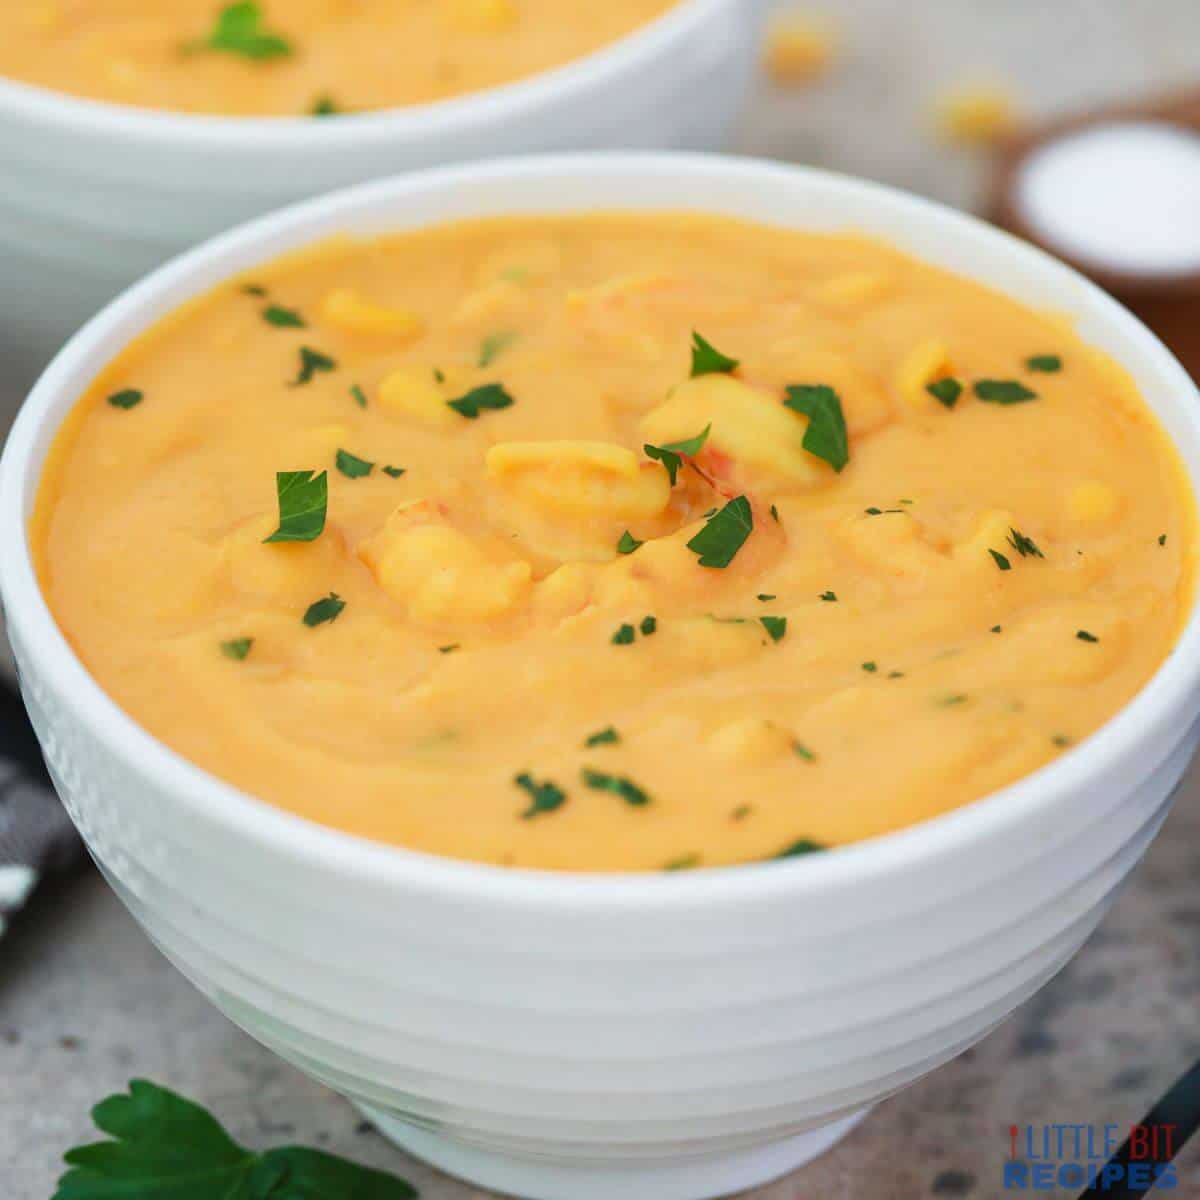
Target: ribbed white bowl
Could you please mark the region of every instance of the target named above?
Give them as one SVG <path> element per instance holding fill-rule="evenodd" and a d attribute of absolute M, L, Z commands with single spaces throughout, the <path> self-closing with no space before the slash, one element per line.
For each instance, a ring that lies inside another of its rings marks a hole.
<path fill-rule="evenodd" d="M 232 119 L 144 111 L 76 99 L 0 78 L 0 400 L 22 394 L 64 340 L 113 296 L 163 261 L 234 224 L 303 198 L 393 173 L 496 156 L 546 151 L 618 148 L 713 150 L 724 145 L 739 112 L 752 71 L 762 0 L 683 0 L 660 20 L 589 57 L 512 85 L 436 104 L 333 119 Z"/>
<path fill-rule="evenodd" d="M 454 1172 L 538 1200 L 696 1200 L 751 1185 L 804 1161 L 836 1139 L 865 1108 L 972 1044 L 1055 973 L 1085 940 L 1166 816 L 1173 790 L 1196 745 L 1200 695 L 1200 623 L 1193 617 L 1178 648 L 1141 695 L 1095 737 L 1001 794 L 898 834 L 792 863 L 659 876 L 588 877 L 499 870 L 384 848 L 305 823 L 236 792 L 160 746 L 109 701 L 71 652 L 38 594 L 25 528 L 49 439 L 99 366 L 166 311 L 224 278 L 326 234 L 416 226 L 466 216 L 545 210 L 694 207 L 807 229 L 861 228 L 1034 304 L 1067 313 L 1131 372 L 1179 446 L 1194 484 L 1200 481 L 1200 396 L 1170 354 L 1126 311 L 1067 268 L 981 224 L 914 198 L 817 172 L 705 157 L 625 155 L 534 159 L 419 174 L 337 195 L 264 219 L 188 254 L 128 292 L 69 343 L 32 393 L 0 463 L 0 585 L 29 706 L 63 799 L 110 880 L 162 949 L 234 1020 L 292 1062 L 364 1105 L 396 1139 Z"/>

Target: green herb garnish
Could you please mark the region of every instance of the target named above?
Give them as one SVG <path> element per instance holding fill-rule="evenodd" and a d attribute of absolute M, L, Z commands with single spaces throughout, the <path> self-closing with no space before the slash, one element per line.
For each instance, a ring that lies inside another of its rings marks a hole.
<path fill-rule="evenodd" d="M 928 384 L 926 390 L 945 407 L 949 409 L 954 407 L 961 396 L 964 389 L 960 381 L 952 377 L 946 377 Z"/>
<path fill-rule="evenodd" d="M 792 744 L 793 753 L 805 761 L 814 763 L 817 759 L 817 755 L 804 744 L 796 739 Z"/>
<path fill-rule="evenodd" d="M 627 530 L 620 539 L 617 545 L 617 550 L 618 554 L 625 555 L 631 554 L 645 543 L 638 540 Z"/>
<path fill-rule="evenodd" d="M 959 693 L 957 694 L 949 694 L 938 699 L 937 706 L 942 708 L 955 707 L 964 704 L 968 701 L 968 695 Z"/>
<path fill-rule="evenodd" d="M 542 814 L 556 811 L 566 803 L 567 797 L 565 793 L 550 781 L 538 784 L 530 773 L 524 772 L 515 777 L 514 783 L 529 794 L 531 800 L 530 807 L 520 814 L 522 819 L 531 820 Z"/>
<path fill-rule="evenodd" d="M 776 860 L 781 860 L 823 852 L 826 847 L 810 839 L 800 839 L 772 857 Z"/>
<path fill-rule="evenodd" d="M 290 542 L 309 542 L 319 538 L 326 524 L 328 492 L 327 472 L 322 471 L 319 475 L 309 471 L 277 472 L 276 481 L 279 515 L 279 527 L 272 535 L 263 540 L 267 543 Z"/>
<path fill-rule="evenodd" d="M 585 741 L 584 745 L 588 748 L 593 748 L 605 745 L 611 745 L 620 743 L 620 736 L 615 727 L 610 726 L 589 736 Z"/>
<path fill-rule="evenodd" d="M 989 548 L 988 552 L 991 556 L 999 569 L 1004 572 L 1011 570 L 1011 562 L 1005 555 L 993 549 Z"/>
<path fill-rule="evenodd" d="M 342 110 L 330 94 L 323 94 L 316 99 L 311 108 L 310 114 L 315 117 L 327 117 L 340 115 Z"/>
<path fill-rule="evenodd" d="M 374 462 L 367 461 L 339 448 L 336 453 L 336 466 L 340 473 L 352 480 L 369 476 L 375 466 Z"/>
<path fill-rule="evenodd" d="M 873 661 L 868 661 L 861 664 L 863 670 L 868 673 L 876 673 L 878 669 L 877 663 Z"/>
<path fill-rule="evenodd" d="M 1072 744 L 1072 740 L 1068 735 L 1059 734 L 1052 737 L 1052 742 L 1056 747 L 1063 748 L 1070 746 Z"/>
<path fill-rule="evenodd" d="M 653 460 L 660 461 L 668 472 L 671 486 L 675 486 L 678 473 L 683 464 L 683 457 L 693 457 L 698 454 L 705 444 L 711 431 L 711 423 L 699 434 L 690 438 L 660 446 L 656 446 L 648 443 L 644 445 L 644 454 Z"/>
<path fill-rule="evenodd" d="M 1100 638 L 1085 630 L 1078 630 L 1076 636 L 1078 640 L 1089 643 L 1099 643 Z"/>
<path fill-rule="evenodd" d="M 1166 545 L 1167 541 L 1167 535 L 1164 533 L 1159 536 L 1158 541 L 1159 546 L 1162 547 Z"/>
<path fill-rule="evenodd" d="M 631 806 L 642 807 L 650 803 L 650 797 L 645 791 L 626 778 L 593 770 L 585 767 L 581 773 L 584 784 L 591 789 L 613 792 Z"/>
<path fill-rule="evenodd" d="M 337 369 L 337 362 L 330 357 L 309 347 L 300 347 L 300 368 L 298 376 L 292 383 L 291 387 L 297 387 L 309 384 L 318 372 L 331 372 Z"/>
<path fill-rule="evenodd" d="M 1037 393 L 1029 389 L 1019 382 L 1010 380 L 998 380 L 986 379 L 975 382 L 974 392 L 981 401 L 1003 405 L 1012 405 L 1037 399 Z"/>
<path fill-rule="evenodd" d="M 776 523 L 780 523 L 781 519 L 776 505 L 773 503 L 770 507 L 769 511 L 772 518 Z"/>
<path fill-rule="evenodd" d="M 873 506 L 863 510 L 866 515 L 874 516 L 883 515 L 883 510 Z"/>
<path fill-rule="evenodd" d="M 1010 528 L 1009 544 L 1023 557 L 1029 557 L 1044 558 L 1045 556 L 1035 542 L 1014 528 Z"/>
<path fill-rule="evenodd" d="M 628 645 L 634 643 L 636 636 L 636 632 L 634 626 L 630 624 L 622 624 L 614 634 L 611 639 L 612 644 L 617 645 Z"/>
<path fill-rule="evenodd" d="M 283 1147 L 257 1154 L 237 1144 L 211 1113 L 189 1100 L 145 1080 L 133 1080 L 127 1092 L 110 1096 L 91 1110 L 96 1127 L 111 1139 L 71 1149 L 64 1156 L 68 1169 L 59 1180 L 53 1200 L 197 1200 L 282 1198 L 355 1197 L 359 1200 L 415 1200 L 418 1192 L 403 1180 L 314 1149 Z"/>
<path fill-rule="evenodd" d="M 990 632 L 994 634 L 998 634 L 1002 632 L 1002 625 L 996 625 L 990 628 Z"/>
<path fill-rule="evenodd" d="M 366 409 L 368 406 L 368 400 L 365 392 L 360 385 L 355 384 L 350 389 L 350 394 L 360 408 Z"/>
<path fill-rule="evenodd" d="M 346 602 L 335 593 L 331 592 L 328 596 L 311 604 L 306 611 L 303 617 L 303 622 L 306 626 L 313 628 L 325 623 L 332 623 L 338 618 L 346 606 Z"/>
<path fill-rule="evenodd" d="M 657 631 L 658 625 L 656 617 L 652 615 L 648 615 L 642 621 L 639 628 L 643 636 L 653 636 Z"/>
<path fill-rule="evenodd" d="M 407 469 L 389 465 L 386 465 L 381 468 L 382 472 L 392 478 L 399 478 L 406 474 Z"/>
<path fill-rule="evenodd" d="M 671 872 L 681 871 L 694 869 L 700 866 L 701 862 L 701 856 L 694 853 L 673 860 L 664 866 L 664 871 Z"/>
<path fill-rule="evenodd" d="M 488 384 L 471 390 L 463 396 L 447 402 L 450 407 L 464 417 L 472 420 L 477 419 L 483 411 L 498 411 L 511 407 L 514 403 L 514 399 L 501 384 Z"/>
<path fill-rule="evenodd" d="M 260 298 L 266 297 L 268 294 L 267 289 L 261 285 L 255 284 L 244 284 L 241 289 L 244 294 Z"/>
<path fill-rule="evenodd" d="M 438 652 L 443 655 L 447 655 L 459 651 L 461 648 L 461 644 L 454 643 L 438 647 Z"/>
<path fill-rule="evenodd" d="M 132 409 L 143 401 L 145 395 L 142 391 L 134 389 L 125 389 L 109 396 L 107 402 L 110 406 L 124 410 Z"/>
<path fill-rule="evenodd" d="M 787 388 L 785 406 L 810 418 L 802 444 L 805 450 L 828 463 L 840 474 L 849 461 L 848 435 L 840 399 L 836 391 L 827 385 L 795 385 Z"/>
<path fill-rule="evenodd" d="M 761 602 L 769 602 L 774 600 L 778 597 L 774 594 L 761 593 L 757 595 L 756 599 Z"/>
<path fill-rule="evenodd" d="M 487 367 L 517 340 L 518 335 L 513 331 L 495 333 L 486 338 L 481 345 L 477 362 L 478 367 L 483 368 Z"/>
<path fill-rule="evenodd" d="M 753 807 L 748 804 L 743 804 L 734 809 L 731 815 L 731 820 L 738 823 L 751 815 L 753 811 Z"/>
<path fill-rule="evenodd" d="M 699 556 L 699 566 L 722 569 L 728 567 L 753 530 L 753 515 L 750 503 L 744 495 L 731 501 L 708 521 L 702 530 L 687 543 L 687 547 Z"/>
<path fill-rule="evenodd" d="M 787 631 L 788 618 L 784 617 L 765 616 L 758 618 L 773 642 L 778 642 L 783 639 Z"/>
<path fill-rule="evenodd" d="M 244 637 L 220 642 L 221 653 L 226 657 L 236 661 L 244 661 L 249 654 L 253 645 L 254 638 Z"/>
<path fill-rule="evenodd" d="M 277 328 L 306 328 L 306 323 L 301 315 L 295 310 L 272 304 L 266 307 L 261 314 L 265 322 Z"/>
<path fill-rule="evenodd" d="M 268 33 L 262 27 L 263 17 L 260 5 L 252 0 L 228 4 L 219 12 L 212 32 L 204 38 L 185 44 L 185 52 L 209 51 L 231 53 L 253 60 L 261 61 L 292 56 L 293 52 L 292 44 L 280 35 Z"/>
<path fill-rule="evenodd" d="M 825 591 L 819 597 L 819 599 L 825 602 L 838 602 L 838 596 L 832 591 Z"/>
<path fill-rule="evenodd" d="M 1051 374 L 1061 372 L 1063 365 L 1062 358 L 1057 355 L 1040 355 L 1027 358 L 1025 365 L 1030 372 Z"/>
<path fill-rule="evenodd" d="M 692 359 L 691 377 L 695 378 L 706 375 L 719 374 L 731 374 L 739 367 L 739 361 L 728 357 L 717 350 L 697 332 L 693 332 Z"/>

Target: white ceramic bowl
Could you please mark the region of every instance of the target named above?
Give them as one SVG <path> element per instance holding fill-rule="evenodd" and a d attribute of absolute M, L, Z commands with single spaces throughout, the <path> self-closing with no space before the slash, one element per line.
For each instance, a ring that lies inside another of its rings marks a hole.
<path fill-rule="evenodd" d="M 165 953 L 234 1020 L 279 1054 L 362 1105 L 397 1141 L 454 1173 L 535 1200 L 694 1200 L 752 1185 L 803 1162 L 835 1140 L 866 1108 L 969 1046 L 1048 980 L 1083 943 L 1166 816 L 1173 789 L 1196 745 L 1200 692 L 1200 622 L 1193 616 L 1177 649 L 1137 699 L 1095 737 L 1004 792 L 903 832 L 798 861 L 660 876 L 571 876 L 480 867 L 375 845 L 304 822 L 246 796 L 175 756 L 120 711 L 88 675 L 58 630 L 37 588 L 25 527 L 50 439 L 98 368 L 170 309 L 228 277 L 333 232 L 406 228 L 465 216 L 603 208 L 699 208 L 808 230 L 863 229 L 1036 305 L 1071 314 L 1085 338 L 1108 349 L 1132 374 L 1179 446 L 1194 485 L 1200 484 L 1200 397 L 1179 364 L 1129 313 L 1068 268 L 982 224 L 915 198 L 820 172 L 705 157 L 620 155 L 519 160 L 419 174 L 350 191 L 263 219 L 186 255 L 128 292 L 69 343 L 30 396 L 0 463 L 0 584 L 27 700 L 61 796 L 112 884 Z"/>
<path fill-rule="evenodd" d="M 320 120 L 306 118 L 236 119 L 147 111 L 82 100 L 0 78 L 0 398 L 22 394 L 69 334 L 121 290 L 163 261 L 238 222 L 306 197 L 393 173 L 499 155 L 602 148 L 718 150 L 729 136 L 752 74 L 761 0 L 683 0 L 662 18 L 595 54 L 511 85 L 431 105 Z"/>

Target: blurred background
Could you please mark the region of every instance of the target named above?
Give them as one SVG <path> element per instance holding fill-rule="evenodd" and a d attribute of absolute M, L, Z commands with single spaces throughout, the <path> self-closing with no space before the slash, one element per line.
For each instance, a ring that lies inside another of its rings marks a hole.
<path fill-rule="evenodd" d="M 740 152 L 817 165 L 883 182 L 974 211 L 991 210 L 1013 160 L 1004 138 L 1036 136 L 1043 122 L 1116 104 L 1138 109 L 1163 94 L 1200 95 L 1200 1 L 1191 0 L 832 0 L 825 5 L 775 5 L 777 25 L 735 148 Z M 1195 999 L 1200 989 L 1200 816 L 1194 772 L 1171 824 L 1097 936 L 1054 984 L 979 1047 L 876 1112 L 849 1140 L 797 1178 L 755 1192 L 752 1200 L 914 1200 L 921 1197 L 998 1197 L 1010 1123 L 1131 1123 L 1200 1052 Z M 95 875 L 81 871 L 46 888 L 0 947 L 0 1192 L 9 1200 L 47 1200 L 63 1148 L 86 1138 L 89 1105 L 136 1074 L 160 1080 L 217 1108 L 235 1135 L 257 1145 L 276 1139 L 316 1145 L 395 1170 L 397 1156 L 343 1103 L 242 1036 L 161 959 Z M 1136 298 L 1165 329 L 1200 329 L 1189 279 L 1141 290 Z M 400 1164 L 429 1200 L 479 1200 L 482 1194 L 414 1164 Z M 1194 1148 L 1181 1159 L 1179 1195 L 1200 1195 L 1200 1154 Z M 0 433 L 20 396 L 0 364 Z M 0 279 L 0 289 L 21 289 L 21 280 Z"/>

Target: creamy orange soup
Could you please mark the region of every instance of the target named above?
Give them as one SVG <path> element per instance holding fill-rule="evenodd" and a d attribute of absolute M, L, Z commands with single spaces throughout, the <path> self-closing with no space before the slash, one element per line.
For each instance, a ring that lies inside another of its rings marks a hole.
<path fill-rule="evenodd" d="M 850 843 L 943 813 L 1023 777 L 1094 733 L 1144 685 L 1170 650 L 1191 601 L 1193 504 L 1174 451 L 1126 375 L 1060 321 L 859 236 L 813 236 L 686 214 L 598 215 L 496 220 L 321 247 L 233 282 L 167 320 L 103 371 L 59 436 L 43 481 L 33 533 L 46 597 L 73 646 L 109 694 L 153 734 L 209 771 L 284 809 L 343 830 L 445 856 L 542 868 L 659 870 L 762 860 Z"/>
<path fill-rule="evenodd" d="M 427 103 L 506 84 L 586 56 L 659 17 L 679 0 L 320 0 L 38 0 L 8 0 L 0 51 L 0 75 L 83 97 L 145 108 L 243 116 L 328 115 Z"/>

